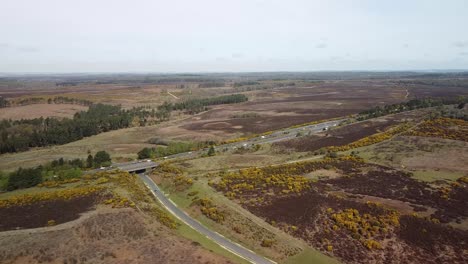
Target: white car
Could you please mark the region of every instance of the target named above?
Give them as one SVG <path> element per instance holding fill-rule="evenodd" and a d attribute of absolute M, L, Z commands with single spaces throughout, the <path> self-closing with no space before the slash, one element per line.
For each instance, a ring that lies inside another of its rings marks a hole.
<path fill-rule="evenodd" d="M 266 138 L 264 137 L 266 136 L 261 136 L 262 139 Z"/>

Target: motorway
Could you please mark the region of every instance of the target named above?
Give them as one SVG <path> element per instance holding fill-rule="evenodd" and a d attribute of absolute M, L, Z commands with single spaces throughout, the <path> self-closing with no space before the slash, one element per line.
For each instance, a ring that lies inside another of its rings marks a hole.
<path fill-rule="evenodd" d="M 215 232 L 210 230 L 206 227 L 200 223 L 189 216 L 175 205 L 172 201 L 168 199 L 155 183 L 145 174 L 138 174 L 138 175 L 153 194 L 164 207 L 175 216 L 180 220 L 192 228 L 205 236 L 213 241 L 217 244 L 236 255 L 247 260 L 252 263 L 259 264 L 271 264 L 276 263 L 259 255 L 253 252 L 238 244 L 231 241 L 219 234 Z"/>
<path fill-rule="evenodd" d="M 235 150 L 243 147 L 248 148 L 254 145 L 259 144 L 271 143 L 296 138 L 299 132 L 303 135 L 319 133 L 332 127 L 338 126 L 341 123 L 347 119 L 341 119 L 321 123 L 294 128 L 289 128 L 277 131 L 274 132 L 268 135 L 260 136 L 248 139 L 243 141 L 216 146 L 216 149 L 221 150 Z M 137 172 L 143 170 L 151 169 L 157 167 L 159 163 L 149 160 L 138 160 L 140 161 L 135 161 L 123 163 L 114 163 L 109 167 L 97 169 L 87 172 L 90 173 L 94 173 L 100 171 L 106 171 L 118 169 L 130 172 Z M 207 152 L 208 148 L 200 150 L 175 154 L 163 158 L 166 160 L 180 158 L 195 158 Z"/>
<path fill-rule="evenodd" d="M 256 137 L 249 139 L 243 141 L 216 146 L 217 149 L 221 149 L 234 150 L 243 147 L 249 147 L 256 144 L 274 143 L 275 142 L 296 138 L 298 132 L 303 135 L 319 133 L 329 129 L 329 128 L 337 126 L 348 119 L 341 119 L 310 125 L 293 128 L 289 128 L 281 130 L 276 131 L 268 135 Z M 206 148 L 201 150 L 176 154 L 165 157 L 163 159 L 188 158 L 193 158 L 199 155 L 208 151 L 208 148 Z"/>

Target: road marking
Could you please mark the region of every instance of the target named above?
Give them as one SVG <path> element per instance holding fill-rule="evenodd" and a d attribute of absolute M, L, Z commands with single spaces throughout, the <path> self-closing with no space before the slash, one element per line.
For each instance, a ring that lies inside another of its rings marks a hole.
<path fill-rule="evenodd" d="M 170 92 L 168 91 L 167 91 L 168 94 L 172 96 L 176 99 L 181 99 Z"/>
<path fill-rule="evenodd" d="M 145 185 L 151 192 L 155 197 L 171 214 L 184 223 L 202 235 L 215 243 L 219 246 L 230 252 L 235 255 L 245 260 L 255 264 L 257 263 L 256 261 L 240 254 L 236 252 L 232 249 L 221 244 L 213 238 L 203 233 L 198 230 L 190 223 L 184 220 L 177 215 L 177 213 L 170 208 L 161 200 L 160 200 L 158 195 L 155 191 L 157 189 L 152 189 L 146 182 L 146 181 L 142 179 Z M 245 250 L 253 254 L 258 256 L 259 258 L 263 258 L 270 263 L 275 264 L 277 263 L 265 257 L 261 256 L 257 254 L 251 250 L 239 244 L 228 239 L 222 235 L 215 231 L 211 230 L 205 226 L 195 219 L 190 216 L 182 210 L 178 208 L 178 207 L 172 200 L 165 196 L 161 189 L 146 175 L 142 175 L 141 178 L 145 178 L 146 180 L 150 181 L 158 188 L 159 192 L 163 194 L 168 201 L 173 204 L 174 207 L 179 209 L 181 213 L 186 215 L 190 219 L 198 224 L 209 232 L 216 234 L 227 242 L 238 246 L 240 249 Z"/>

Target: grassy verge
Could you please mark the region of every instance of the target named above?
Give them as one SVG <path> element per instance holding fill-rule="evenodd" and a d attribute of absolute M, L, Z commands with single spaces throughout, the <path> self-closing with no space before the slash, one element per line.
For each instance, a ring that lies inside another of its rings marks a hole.
<path fill-rule="evenodd" d="M 419 171 L 414 171 L 413 174 L 413 178 L 419 180 L 428 182 L 432 182 L 438 180 L 444 180 L 455 181 L 459 178 L 464 176 L 463 173 L 459 172 L 453 172 L 438 170 L 440 171 L 430 170 L 423 170 Z"/>
<path fill-rule="evenodd" d="M 190 227 L 182 223 L 177 230 L 178 234 L 190 240 L 200 244 L 203 247 L 211 252 L 221 255 L 227 258 L 236 263 L 244 264 L 251 263 L 244 259 L 230 252 L 204 236 Z"/>
<path fill-rule="evenodd" d="M 8 181 L 8 177 L 5 175 L 3 175 L 0 171 L 0 192 L 4 190 L 6 190 L 7 185 Z"/>
<path fill-rule="evenodd" d="M 336 264 L 341 263 L 337 260 L 332 258 L 325 255 L 324 255 L 316 250 L 310 249 L 311 248 L 306 248 L 300 253 L 296 255 L 289 258 L 285 263 L 286 264 L 304 264 L 315 263 L 332 264 Z"/>

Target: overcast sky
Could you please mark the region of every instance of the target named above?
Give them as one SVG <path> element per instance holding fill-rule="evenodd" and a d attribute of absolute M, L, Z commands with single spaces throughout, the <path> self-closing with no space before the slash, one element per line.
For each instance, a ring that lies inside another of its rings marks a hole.
<path fill-rule="evenodd" d="M 433 69 L 468 69 L 468 0 L 361 0 L 286 0 L 279 1 L 241 0 L 233 1 L 214 0 L 168 1 L 150 0 L 0 0 L 0 72 L 201 72 L 246 71 L 306 71 L 329 70 L 410 70 Z"/>

